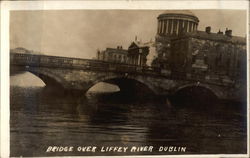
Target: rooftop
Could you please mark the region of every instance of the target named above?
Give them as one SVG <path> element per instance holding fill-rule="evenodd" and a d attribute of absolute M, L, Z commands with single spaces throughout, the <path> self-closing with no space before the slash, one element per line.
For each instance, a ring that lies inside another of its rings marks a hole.
<path fill-rule="evenodd" d="M 210 32 L 212 33 L 208 33 L 205 31 L 193 31 L 195 32 L 191 32 L 185 33 L 181 35 L 174 39 L 178 39 L 188 37 L 193 37 L 203 39 L 205 39 L 217 41 L 229 42 L 242 44 L 246 44 L 246 39 L 245 37 L 235 36 L 230 36 L 223 34 L 214 33 Z"/>
<path fill-rule="evenodd" d="M 166 11 L 165 11 L 160 15 L 165 14 L 181 14 L 186 15 L 197 16 L 190 11 L 188 10 L 168 10 Z"/>
<path fill-rule="evenodd" d="M 118 48 L 120 49 L 116 48 L 106 48 L 106 52 L 116 53 L 120 53 L 124 54 L 128 52 L 126 49 Z"/>

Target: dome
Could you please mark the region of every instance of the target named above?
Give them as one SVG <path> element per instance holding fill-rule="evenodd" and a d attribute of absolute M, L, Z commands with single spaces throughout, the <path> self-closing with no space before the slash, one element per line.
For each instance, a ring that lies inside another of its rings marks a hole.
<path fill-rule="evenodd" d="M 158 24 L 157 33 L 160 35 L 169 36 L 167 37 L 174 36 L 187 32 L 192 32 L 197 30 L 198 25 L 199 21 L 198 17 L 194 15 L 191 11 L 187 10 L 167 10 L 158 16 Z"/>
<path fill-rule="evenodd" d="M 187 15 L 194 16 L 196 15 L 191 12 L 192 11 L 186 10 L 166 10 L 168 11 L 164 11 L 161 15 L 168 14 L 178 14 Z"/>
<path fill-rule="evenodd" d="M 197 16 L 190 11 L 188 10 L 168 10 L 164 12 L 158 16 L 158 19 L 171 18 L 182 19 L 182 18 L 186 19 L 193 20 L 196 22 L 199 22 L 199 20 Z"/>

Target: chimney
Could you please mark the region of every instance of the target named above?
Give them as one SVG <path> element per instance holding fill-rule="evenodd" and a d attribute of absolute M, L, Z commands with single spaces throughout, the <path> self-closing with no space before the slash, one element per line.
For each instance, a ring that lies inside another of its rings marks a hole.
<path fill-rule="evenodd" d="M 218 34 L 222 34 L 223 36 L 223 32 L 219 30 L 217 33 Z"/>
<path fill-rule="evenodd" d="M 206 33 L 210 34 L 211 32 L 211 27 L 209 26 L 208 25 L 205 29 Z"/>
<path fill-rule="evenodd" d="M 231 37 L 232 35 L 232 30 L 226 30 L 225 33 L 226 36 Z"/>

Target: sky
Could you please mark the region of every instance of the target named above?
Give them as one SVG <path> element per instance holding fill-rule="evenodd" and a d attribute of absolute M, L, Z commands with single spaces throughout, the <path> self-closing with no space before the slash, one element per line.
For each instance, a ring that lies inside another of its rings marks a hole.
<path fill-rule="evenodd" d="M 155 39 L 157 28 L 157 16 L 165 11 L 161 10 L 56 10 L 50 11 L 11 11 L 10 16 L 10 48 L 21 47 L 48 55 L 85 58 L 91 59 L 96 57 L 96 53 L 98 49 L 103 50 L 108 47 L 112 47 L 116 48 L 118 45 L 122 45 L 126 49 L 136 37 L 143 42 L 147 42 Z M 246 37 L 246 12 L 238 10 L 190 10 L 200 19 L 198 30 L 205 30 L 205 26 L 212 26 L 211 32 L 225 31 L 226 28 L 233 30 L 233 35 Z M 44 86 L 43 82 L 35 76 L 27 72 L 26 73 L 11 77 L 11 85 L 28 86 Z"/>
<path fill-rule="evenodd" d="M 90 59 L 96 57 L 96 52 L 98 49 L 103 50 L 110 46 L 116 48 L 120 44 L 126 49 L 136 37 L 143 42 L 154 40 L 155 38 L 157 27 L 157 16 L 163 12 L 163 10 L 51 10 L 49 11 L 11 11 L 10 18 L 10 48 L 23 47 L 30 50 L 41 52 L 44 54 L 51 55 L 71 57 L 89 58 Z M 206 25 L 212 27 L 212 32 L 218 32 L 218 30 L 224 31 L 228 28 L 233 30 L 233 35 L 242 36 L 246 36 L 246 12 L 238 10 L 190 10 L 200 19 L 198 30 L 205 30 Z"/>

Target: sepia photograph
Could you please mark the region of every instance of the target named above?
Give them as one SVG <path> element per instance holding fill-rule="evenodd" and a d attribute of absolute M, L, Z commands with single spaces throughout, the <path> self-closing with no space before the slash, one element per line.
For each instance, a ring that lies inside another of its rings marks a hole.
<path fill-rule="evenodd" d="M 13 10 L 9 11 L 9 104 L 10 114 L 9 121 L 10 157 L 88 156 L 117 156 L 202 155 L 212 155 L 225 154 L 244 155 L 248 154 L 247 58 L 247 10 L 233 9 L 101 9 Z"/>

